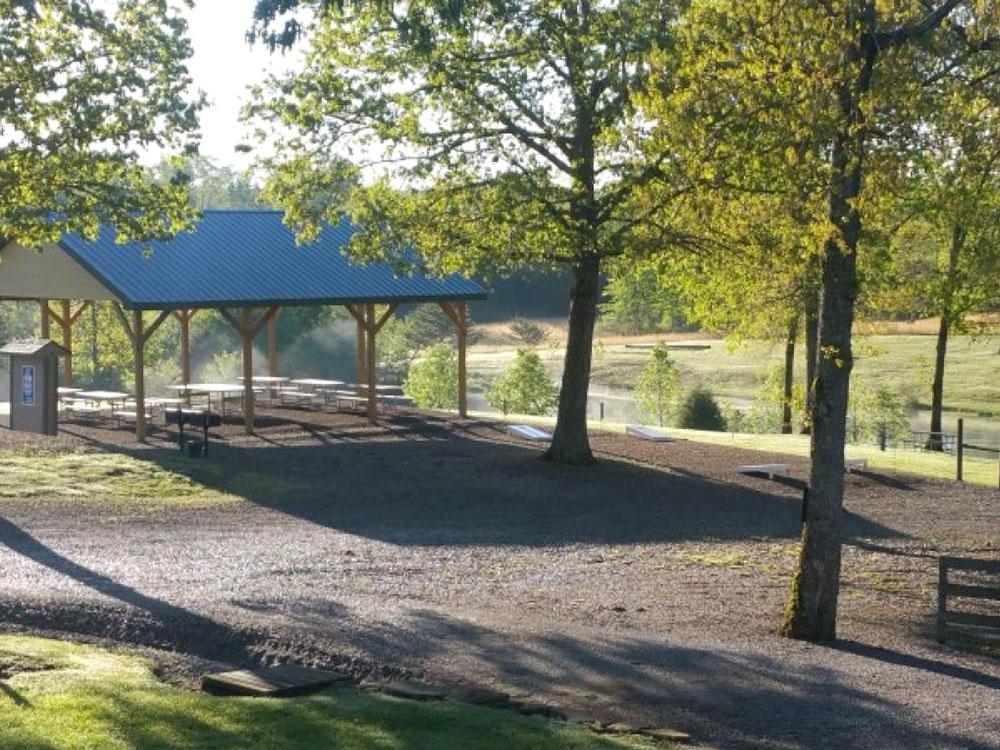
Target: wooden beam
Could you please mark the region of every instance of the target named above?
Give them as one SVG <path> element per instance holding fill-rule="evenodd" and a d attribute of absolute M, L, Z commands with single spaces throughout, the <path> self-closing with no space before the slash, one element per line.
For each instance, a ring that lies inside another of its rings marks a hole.
<path fill-rule="evenodd" d="M 196 311 L 193 309 L 188 310 L 178 310 L 174 311 L 174 315 L 179 322 L 180 330 L 182 381 L 185 385 L 191 382 L 190 338 L 190 321 Z"/>
<path fill-rule="evenodd" d="M 398 304 L 394 303 L 389 305 L 387 309 L 379 319 L 375 325 L 375 332 L 378 333 L 391 317 L 394 312 L 398 307 Z"/>
<path fill-rule="evenodd" d="M 90 301 L 83 301 L 72 314 L 70 317 L 70 322 L 75 323 L 82 313 L 90 307 L 91 303 Z"/>
<path fill-rule="evenodd" d="M 254 435 L 254 402 L 253 379 L 253 330 L 252 313 L 250 307 L 243 307 L 240 323 L 240 332 L 242 344 L 244 400 L 244 434 L 249 435 Z"/>
<path fill-rule="evenodd" d="M 152 336 L 167 318 L 171 316 L 171 311 L 165 310 L 159 313 L 157 317 L 149 327 L 145 329 L 143 335 L 144 339 L 144 343 L 147 343 Z"/>
<path fill-rule="evenodd" d="M 440 301 L 439 305 L 452 321 L 456 332 L 458 355 L 458 409 L 460 417 L 467 418 L 467 363 L 466 359 L 467 343 L 467 318 L 466 305 L 465 301 L 452 302 Z"/>
<path fill-rule="evenodd" d="M 367 403 L 367 415 L 371 424 L 377 424 L 377 384 L 376 361 L 376 351 L 375 344 L 377 331 L 376 326 L 375 308 L 374 304 L 367 304 L 366 309 L 366 367 Z"/>
<path fill-rule="evenodd" d="M 63 364 L 63 385 L 66 387 L 72 387 L 73 383 L 72 379 L 73 373 L 73 357 L 72 328 L 73 322 L 71 306 L 71 301 L 64 298 L 61 302 L 61 314 L 58 318 L 62 332 L 63 346 L 67 352 Z"/>
<path fill-rule="evenodd" d="M 143 330 L 142 310 L 138 309 L 132 310 L 131 337 L 133 345 L 135 386 L 134 391 L 136 406 L 136 438 L 138 442 L 145 442 L 146 436 L 145 404 L 144 369 L 144 349 L 147 337 Z"/>
<path fill-rule="evenodd" d="M 40 337 L 43 339 L 49 339 L 50 337 L 49 301 L 45 299 L 38 300 L 40 309 Z"/>
<path fill-rule="evenodd" d="M 130 341 L 135 342 L 136 335 L 128 318 L 125 314 L 119 302 L 113 300 L 112 305 L 112 309 L 121 323 Z"/>
<path fill-rule="evenodd" d="M 349 304 L 344 305 L 344 306 L 354 318 L 358 323 L 364 324 L 364 315 L 363 308 L 359 305 L 357 306 Z"/>

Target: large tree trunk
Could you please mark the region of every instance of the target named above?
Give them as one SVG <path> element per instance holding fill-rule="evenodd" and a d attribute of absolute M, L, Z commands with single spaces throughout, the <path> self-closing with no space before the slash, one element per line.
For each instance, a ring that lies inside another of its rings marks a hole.
<path fill-rule="evenodd" d="M 551 446 L 545 454 L 546 458 L 563 463 L 574 464 L 592 463 L 594 459 L 589 444 L 587 429 L 587 399 L 590 379 L 593 335 L 597 312 L 600 260 L 596 255 L 587 254 L 573 268 L 574 273 L 565 360 L 559 399 L 557 421 Z"/>
<path fill-rule="evenodd" d="M 837 87 L 841 124 L 832 144 L 828 215 L 831 232 L 824 245 L 819 333 L 819 355 L 815 385 L 810 482 L 804 518 L 799 561 L 781 631 L 789 637 L 819 641 L 835 639 L 840 575 L 845 446 L 850 374 L 853 364 L 851 337 L 857 288 L 857 249 L 861 231 L 861 218 L 856 201 L 861 192 L 864 151 L 860 98 L 869 90 L 878 48 L 871 46 L 865 49 L 845 49 L 844 70 L 859 66 L 856 76 L 846 76 Z M 849 29 L 858 21 L 849 14 L 847 20 Z"/>
<path fill-rule="evenodd" d="M 782 434 L 791 434 L 793 430 L 793 406 L 795 349 L 799 320 L 798 313 L 790 321 L 786 339 L 784 369 L 783 396 L 782 422 L 781 429 Z"/>
<path fill-rule="evenodd" d="M 945 361 L 949 331 L 949 318 L 948 314 L 941 314 L 936 346 L 935 366 L 933 375 L 930 432 L 926 445 L 927 450 L 943 451 L 943 441 L 941 436 L 942 428 L 943 388 Z"/>
<path fill-rule="evenodd" d="M 952 304 L 956 283 L 958 261 L 965 234 L 962 226 L 954 225 L 952 239 L 949 255 L 944 303 L 940 311 L 940 320 L 936 346 L 935 366 L 933 375 L 930 432 L 926 446 L 930 450 L 942 451 L 944 444 L 942 437 L 943 385 L 947 345 L 953 314 Z"/>
<path fill-rule="evenodd" d="M 819 352 L 819 290 L 814 282 L 810 281 L 806 293 L 804 309 L 804 331 L 806 362 L 805 414 L 803 419 L 802 434 L 810 434 L 812 427 L 812 419 L 814 400 L 814 390 Z"/>

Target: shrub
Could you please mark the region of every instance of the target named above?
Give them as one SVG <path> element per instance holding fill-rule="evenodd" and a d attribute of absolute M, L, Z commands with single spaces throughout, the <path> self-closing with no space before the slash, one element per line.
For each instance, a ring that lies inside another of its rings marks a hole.
<path fill-rule="evenodd" d="M 204 365 L 201 374 L 201 381 L 206 382 L 231 383 L 235 381 L 242 372 L 242 351 L 225 351 L 215 354 L 211 360 Z"/>
<path fill-rule="evenodd" d="M 404 392 L 411 397 L 416 405 L 423 408 L 455 409 L 458 401 L 458 355 L 450 344 L 440 343 L 429 348 L 424 356 L 411 365 L 403 384 Z"/>
<path fill-rule="evenodd" d="M 666 344 L 660 343 L 655 346 L 648 361 L 635 382 L 635 395 L 638 408 L 644 419 L 655 420 L 660 426 L 664 425 L 665 420 L 672 407 L 677 390 L 679 377 L 676 365 L 671 359 Z"/>
<path fill-rule="evenodd" d="M 514 318 L 509 325 L 510 331 L 513 337 L 520 342 L 528 346 L 537 346 L 543 343 L 547 337 L 545 330 L 541 326 L 534 322 L 523 318 Z"/>
<path fill-rule="evenodd" d="M 718 431 L 725 431 L 726 423 L 721 410 L 710 390 L 703 387 L 697 387 L 688 393 L 681 405 L 679 416 L 679 423 L 682 428 Z"/>
<path fill-rule="evenodd" d="M 524 349 L 518 350 L 515 362 L 498 378 L 494 380 L 486 394 L 487 400 L 492 407 L 500 410 L 505 414 L 509 412 L 533 415 L 546 414 L 556 404 L 556 388 L 550 379 L 538 354 Z"/>

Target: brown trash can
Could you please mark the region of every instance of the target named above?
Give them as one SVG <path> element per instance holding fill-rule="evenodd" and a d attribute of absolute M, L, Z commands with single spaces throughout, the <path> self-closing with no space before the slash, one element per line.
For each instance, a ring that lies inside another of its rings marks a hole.
<path fill-rule="evenodd" d="M 58 358 L 69 354 L 64 347 L 48 339 L 13 340 L 0 348 L 0 355 L 10 355 L 10 429 L 51 435 L 57 434 L 58 404 Z"/>

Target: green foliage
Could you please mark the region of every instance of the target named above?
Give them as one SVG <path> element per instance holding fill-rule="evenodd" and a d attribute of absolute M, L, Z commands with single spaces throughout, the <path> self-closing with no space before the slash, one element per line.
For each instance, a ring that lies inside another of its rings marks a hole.
<path fill-rule="evenodd" d="M 515 361 L 501 376 L 494 380 L 486 394 L 487 400 L 490 405 L 506 414 L 510 412 L 531 415 L 544 415 L 556 404 L 556 389 L 537 353 L 521 349 L 517 353 Z"/>
<path fill-rule="evenodd" d="M 848 413 L 848 435 L 852 442 L 857 443 L 866 441 L 880 443 L 884 436 L 885 442 L 892 443 L 898 441 L 908 436 L 911 430 L 909 409 L 903 396 L 895 389 L 885 385 L 879 385 L 873 388 L 868 387 L 862 382 L 857 382 L 852 388 Z"/>
<path fill-rule="evenodd" d="M 681 428 L 714 431 L 725 431 L 727 426 L 722 412 L 711 391 L 702 387 L 696 387 L 687 394 L 679 407 L 678 423 Z"/>
<path fill-rule="evenodd" d="M 617 330 L 626 335 L 635 335 L 660 331 L 676 330 L 686 327 L 681 300 L 671 284 L 662 279 L 651 264 L 618 263 L 613 265 L 605 288 L 606 300 L 600 307 L 602 315 Z"/>
<path fill-rule="evenodd" d="M 784 364 L 774 364 L 766 372 L 754 396 L 746 421 L 746 427 L 753 433 L 772 433 L 781 431 L 784 407 L 786 402 L 784 390 Z M 793 416 L 793 431 L 797 431 L 801 426 L 800 422 L 805 406 L 805 398 L 804 387 L 800 384 L 795 384 L 792 389 L 791 408 Z"/>
<path fill-rule="evenodd" d="M 382 370 L 389 378 L 401 380 L 407 376 L 412 364 L 427 348 L 444 341 L 450 341 L 454 336 L 454 327 L 450 319 L 437 305 L 425 304 L 417 306 L 406 315 L 393 317 L 386 324 L 379 335 L 377 352 Z"/>
<path fill-rule="evenodd" d="M 458 401 L 458 358 L 454 347 L 444 342 L 430 347 L 422 357 L 412 364 L 403 384 L 404 392 L 411 397 L 416 405 L 423 408 L 446 409 L 456 409 Z"/>
<path fill-rule="evenodd" d="M 526 346 L 533 347 L 543 344 L 547 338 L 547 334 L 544 328 L 533 321 L 523 318 L 515 317 L 509 325 L 510 332 L 515 339 Z"/>
<path fill-rule="evenodd" d="M 251 181 L 247 174 L 242 174 L 226 166 L 218 166 L 205 156 L 190 155 L 181 159 L 165 160 L 158 165 L 154 172 L 161 184 L 171 184 L 179 181 L 188 183 L 190 199 L 193 206 L 199 210 L 214 209 L 252 209 L 266 207 L 260 192 L 260 188 Z"/>
<path fill-rule="evenodd" d="M 200 376 L 195 379 L 205 382 L 232 383 L 239 377 L 242 370 L 242 353 L 238 350 L 232 351 L 222 351 L 215 354 L 202 368 Z"/>
<path fill-rule="evenodd" d="M 676 366 L 670 357 L 666 344 L 660 343 L 652 351 L 650 358 L 637 378 L 634 390 L 637 404 L 641 413 L 645 419 L 654 420 L 662 427 L 672 407 L 679 383 L 679 374 Z"/>
<path fill-rule="evenodd" d="M 149 179 L 139 160 L 140 152 L 152 147 L 175 153 L 193 148 L 201 100 L 194 97 L 185 63 L 191 52 L 181 11 L 161 0 L 119 0 L 106 12 L 98 2 L 25 2 L 21 0 L 0 0 L 0 130 L 3 134 L 0 161 L 0 236 L 30 246 L 56 241 L 63 229 L 93 235 L 101 223 L 116 225 L 123 240 L 166 236 L 187 224 L 193 217 L 182 181 L 161 184 Z"/>

